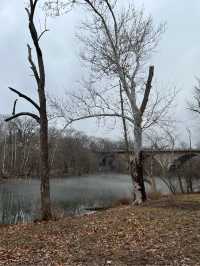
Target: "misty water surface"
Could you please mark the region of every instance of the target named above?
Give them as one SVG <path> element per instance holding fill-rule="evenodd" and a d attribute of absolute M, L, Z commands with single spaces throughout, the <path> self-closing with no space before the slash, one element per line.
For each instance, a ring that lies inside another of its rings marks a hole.
<path fill-rule="evenodd" d="M 66 215 L 78 214 L 86 212 L 88 208 L 99 207 L 110 207 L 114 202 L 124 198 L 131 198 L 131 178 L 127 175 L 112 174 L 106 175 L 98 175 L 78 177 L 71 177 L 51 179 L 51 195 L 54 209 L 58 209 Z M 0 183 L 0 223 L 13 223 L 25 221 L 30 221 L 39 218 L 40 202 L 40 182 L 38 179 L 20 180 L 13 180 L 15 179 Z M 165 193 L 169 192 L 166 186 L 158 179 L 156 183 L 158 191 Z M 146 183 L 147 192 L 150 188 Z"/>

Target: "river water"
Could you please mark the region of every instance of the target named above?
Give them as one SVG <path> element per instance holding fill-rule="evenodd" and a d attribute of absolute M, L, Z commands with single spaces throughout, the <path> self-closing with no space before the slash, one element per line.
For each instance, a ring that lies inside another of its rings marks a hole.
<path fill-rule="evenodd" d="M 81 214 L 88 211 L 88 209 L 103 207 L 109 207 L 115 202 L 121 199 L 131 199 L 131 179 L 129 175 L 111 174 L 107 174 L 103 175 L 94 175 L 78 177 L 71 177 L 51 179 L 51 195 L 54 211 L 56 216 L 65 215 Z M 28 222 L 39 218 L 40 202 L 40 180 L 36 179 L 22 180 L 14 180 L 5 181 L 0 184 L 0 223 L 11 224 L 9 223 Z M 167 187 L 161 180 L 157 179 L 157 190 L 163 193 L 170 193 Z M 146 184 L 147 191 L 150 191 L 150 186 Z"/>

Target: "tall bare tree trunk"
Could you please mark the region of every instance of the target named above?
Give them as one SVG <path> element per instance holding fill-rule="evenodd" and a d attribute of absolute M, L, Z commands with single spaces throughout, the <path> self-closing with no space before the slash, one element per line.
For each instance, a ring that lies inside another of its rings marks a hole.
<path fill-rule="evenodd" d="M 36 54 L 37 59 L 37 63 L 34 62 L 32 55 L 32 49 L 28 44 L 28 60 L 30 64 L 37 86 L 39 99 L 39 105 L 33 100 L 29 97 L 12 88 L 9 88 L 20 97 L 24 98 L 29 102 L 36 108 L 40 115 L 41 116 L 28 112 L 23 112 L 15 114 L 16 100 L 14 104 L 12 116 L 6 119 L 7 122 L 18 117 L 23 116 L 29 116 L 35 119 L 39 123 L 40 127 L 40 168 L 41 188 L 40 186 L 41 194 L 41 204 L 42 220 L 49 220 L 52 218 L 51 207 L 50 191 L 49 170 L 48 145 L 48 123 L 46 106 L 45 85 L 45 70 L 43 58 L 43 54 L 41 49 L 39 41 L 43 35 L 47 30 L 46 28 L 39 36 L 34 22 L 34 18 L 37 5 L 40 0 L 29 0 L 29 8 L 26 9 L 28 15 L 29 23 L 29 29 L 34 46 Z"/>
<path fill-rule="evenodd" d="M 135 140 L 134 141 L 134 154 L 135 158 L 134 165 L 134 171 L 132 171 L 132 177 L 135 183 L 135 192 L 136 198 L 135 202 L 140 204 L 141 202 L 146 200 L 146 193 L 144 184 L 143 169 L 143 163 L 142 144 L 142 129 L 141 124 L 142 120 L 139 114 L 138 114 L 136 115 L 135 116 L 134 136 Z"/>
<path fill-rule="evenodd" d="M 132 178 L 132 185 L 133 183 L 135 198 L 136 196 L 135 202 L 140 204 L 141 202 L 146 200 L 146 195 L 144 183 L 143 172 L 143 168 L 142 147 L 142 135 L 141 120 L 142 120 L 138 114 L 138 122 L 137 126 L 134 127 L 134 133 L 135 139 L 134 150 L 135 160 L 134 165 L 132 164 L 131 159 L 130 153 L 131 153 L 129 145 L 127 128 L 126 121 L 124 117 L 125 116 L 124 109 L 124 103 L 123 99 L 121 81 L 120 83 L 120 99 L 121 103 L 122 119 L 123 124 L 124 136 L 127 152 L 127 159 L 129 166 L 130 173 Z"/>
<path fill-rule="evenodd" d="M 39 74 L 37 71 L 34 63 L 32 57 L 31 49 L 28 45 L 29 57 L 29 62 L 33 70 L 34 75 L 38 86 L 38 92 L 40 107 L 39 105 L 40 121 L 40 154 L 41 188 L 40 186 L 41 192 L 41 200 L 42 220 L 48 220 L 52 218 L 51 208 L 50 191 L 49 171 L 48 136 L 48 123 L 46 106 L 45 83 L 45 70 L 44 66 L 43 55 L 39 42 L 40 38 L 45 31 L 39 36 L 38 35 L 34 22 L 34 17 L 36 6 L 39 0 L 36 0 L 33 2 L 30 0 L 30 10 L 27 10 L 28 15 L 29 19 L 29 28 L 33 43 L 36 51 Z"/>
<path fill-rule="evenodd" d="M 40 190 L 41 188 L 41 200 L 42 214 L 42 218 L 43 220 L 47 220 L 51 218 L 51 214 L 50 191 L 49 172 L 49 168 L 48 147 L 48 123 L 46 113 L 46 105 L 43 105 L 43 107 L 41 111 L 40 120 L 41 118 L 40 131 L 40 153 L 41 173 L 41 185 Z M 44 101 L 46 101 L 45 96 L 44 97 Z"/>

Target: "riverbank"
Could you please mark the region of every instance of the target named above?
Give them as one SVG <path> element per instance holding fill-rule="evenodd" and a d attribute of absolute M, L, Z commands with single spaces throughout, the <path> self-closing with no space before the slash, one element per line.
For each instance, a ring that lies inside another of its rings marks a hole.
<path fill-rule="evenodd" d="M 0 265 L 86 265 L 90 266 L 101 265 L 181 265 L 200 265 L 200 194 L 195 194 L 191 195 L 182 195 L 174 197 L 164 197 L 158 200 L 151 200 L 140 207 L 128 206 L 123 206 L 104 211 L 97 213 L 45 223 L 22 225 L 4 226 L 0 227 Z"/>

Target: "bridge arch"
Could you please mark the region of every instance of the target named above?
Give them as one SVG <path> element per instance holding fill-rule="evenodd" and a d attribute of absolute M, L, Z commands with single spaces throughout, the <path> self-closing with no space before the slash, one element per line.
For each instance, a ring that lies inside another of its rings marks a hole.
<path fill-rule="evenodd" d="M 177 169 L 181 168 L 186 162 L 195 157 L 199 157 L 200 155 L 200 150 L 179 150 L 181 149 L 173 150 L 158 150 L 144 149 L 143 152 L 144 164 L 148 163 L 147 164 L 147 169 L 150 165 L 149 163 L 153 161 L 153 173 L 155 170 L 157 174 L 162 174 L 163 170 L 167 173 L 172 173 Z M 127 160 L 127 152 L 124 150 L 114 150 L 112 151 L 99 153 L 100 165 L 101 166 L 106 166 L 106 165 L 111 169 L 118 168 L 120 164 L 123 164 L 123 170 L 125 165 L 126 165 L 125 169 L 128 169 Z M 134 153 L 132 150 L 131 155 L 131 157 L 134 158 Z M 148 172 L 150 172 L 149 169 Z"/>
<path fill-rule="evenodd" d="M 182 166 L 188 161 L 195 157 L 200 156 L 200 154 L 192 152 L 191 153 L 187 153 L 179 156 L 180 157 L 175 158 L 174 160 L 169 167 L 169 172 L 171 172 L 175 170 L 182 168 L 180 167 Z"/>

